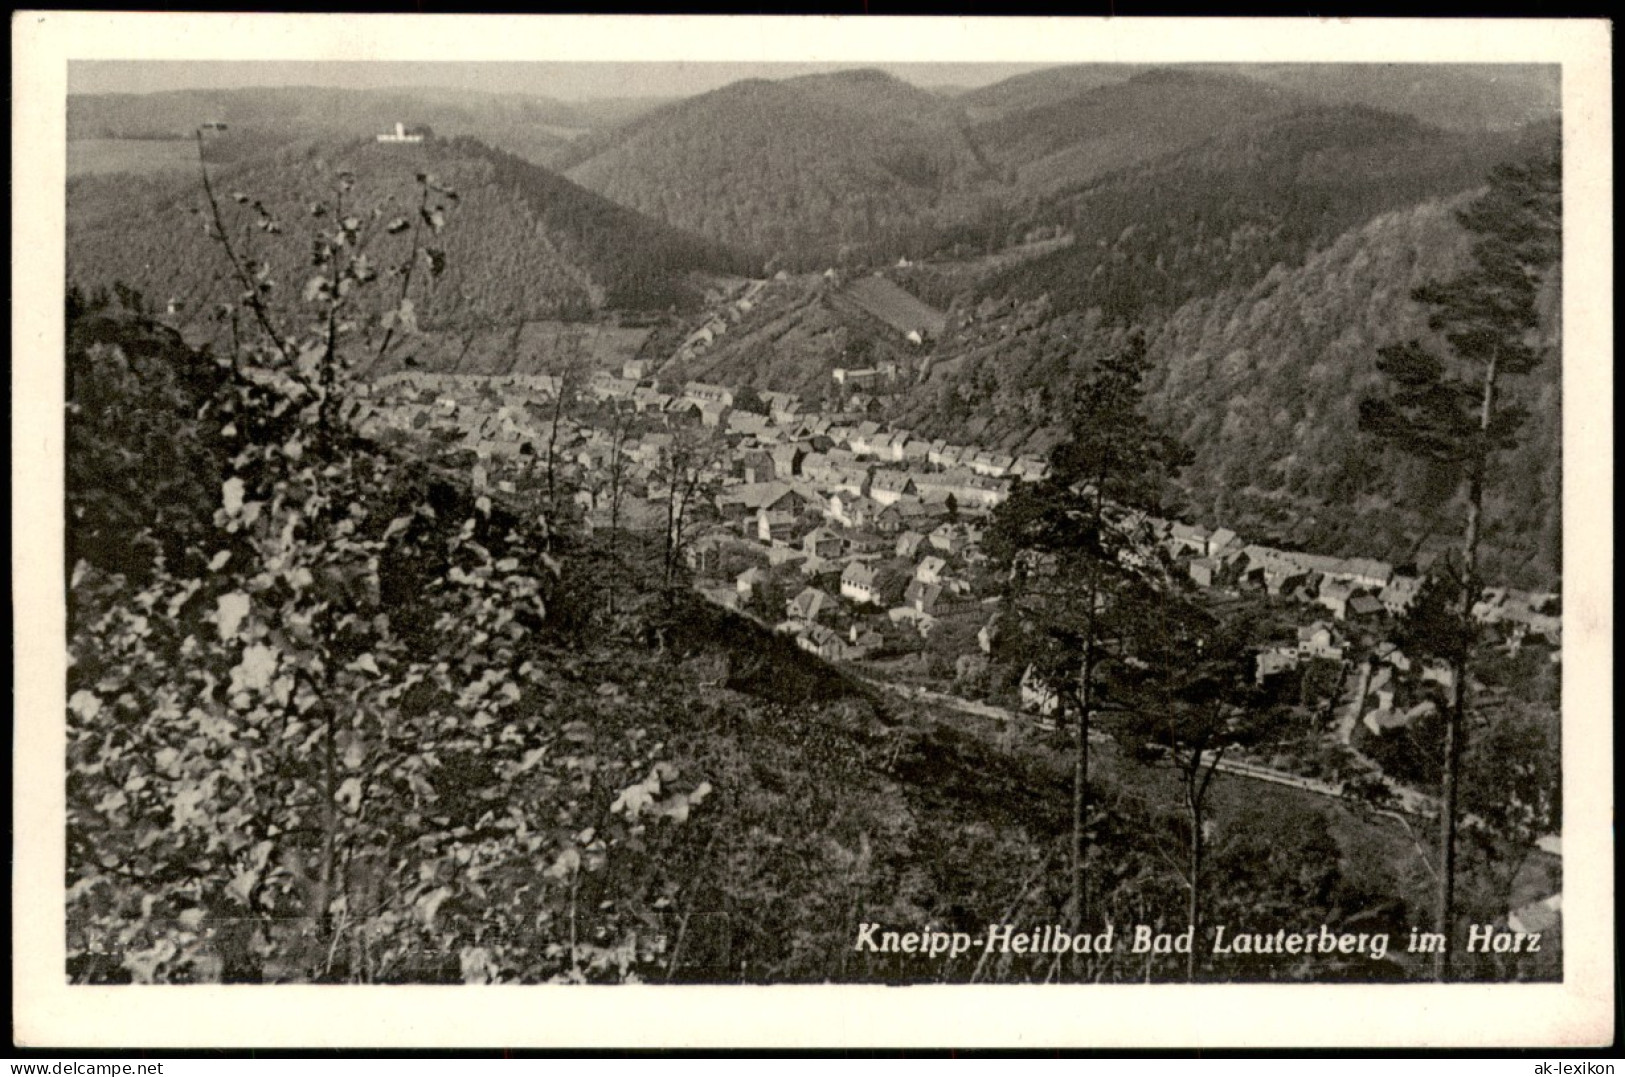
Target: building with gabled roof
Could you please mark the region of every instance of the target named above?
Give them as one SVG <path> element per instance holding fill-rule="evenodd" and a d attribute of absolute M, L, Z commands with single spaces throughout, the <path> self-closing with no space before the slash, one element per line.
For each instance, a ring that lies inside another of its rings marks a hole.
<path fill-rule="evenodd" d="M 1385 612 L 1382 603 L 1372 596 L 1362 591 L 1349 599 L 1345 611 L 1345 619 L 1354 620 L 1369 620 L 1378 616 Z"/>
<path fill-rule="evenodd" d="M 1166 547 L 1173 556 L 1180 556 L 1190 554 L 1199 557 L 1206 557 L 1210 532 L 1205 528 L 1175 521 L 1168 526 L 1165 542 Z"/>
<path fill-rule="evenodd" d="M 806 587 L 793 598 L 787 601 L 786 610 L 787 619 L 805 623 L 814 623 L 834 601 L 833 597 L 815 587 Z"/>
<path fill-rule="evenodd" d="M 943 593 L 943 588 L 938 584 L 925 582 L 916 578 L 910 580 L 905 588 L 903 601 L 905 606 L 910 606 L 924 614 L 935 614 Z"/>
<path fill-rule="evenodd" d="M 1215 558 L 1223 556 L 1240 546 L 1245 545 L 1234 531 L 1224 527 L 1220 527 L 1212 532 L 1208 537 L 1206 555 Z"/>
<path fill-rule="evenodd" d="M 855 530 L 864 530 L 871 526 L 882 507 L 878 502 L 861 494 L 852 494 L 847 487 L 830 494 L 828 501 L 828 514 L 846 526 Z"/>
<path fill-rule="evenodd" d="M 753 522 L 755 535 L 760 542 L 767 544 L 788 542 L 794 533 L 796 517 L 789 512 L 773 511 L 763 508 L 758 510 Z"/>
<path fill-rule="evenodd" d="M 734 395 L 731 389 L 724 386 L 694 381 L 685 384 L 682 395 L 686 398 L 704 404 L 712 404 L 730 408 L 734 402 Z"/>
<path fill-rule="evenodd" d="M 1322 658 L 1339 662 L 1343 658 L 1344 652 L 1335 629 L 1324 621 L 1318 621 L 1310 625 L 1297 628 L 1297 647 L 1300 657 Z"/>
<path fill-rule="evenodd" d="M 805 450 L 799 445 L 792 443 L 780 443 L 767 450 L 774 467 L 775 477 L 779 479 L 787 479 L 800 474 L 800 466 L 806 455 Z"/>
<path fill-rule="evenodd" d="M 842 661 L 846 656 L 846 645 L 838 633 L 826 626 L 814 624 L 804 629 L 796 638 L 797 646 L 827 661 Z"/>
<path fill-rule="evenodd" d="M 872 567 L 862 562 L 854 561 L 847 565 L 841 576 L 841 594 L 855 602 L 874 604 L 878 602 L 876 591 L 876 573 Z"/>
<path fill-rule="evenodd" d="M 1418 596 L 1423 581 L 1417 577 L 1396 575 L 1391 578 L 1378 595 L 1378 599 L 1391 615 L 1398 616 L 1406 612 Z"/>
<path fill-rule="evenodd" d="M 840 556 L 845 547 L 845 541 L 837 532 L 826 526 L 820 526 L 804 535 L 802 541 L 802 549 L 810 557 L 832 559 Z"/>
<path fill-rule="evenodd" d="M 749 596 L 769 578 L 765 570 L 754 565 L 740 573 L 735 579 L 735 588 L 737 593 L 743 596 Z"/>
<path fill-rule="evenodd" d="M 917 487 L 912 477 L 906 472 L 881 469 L 873 472 L 870 483 L 869 496 L 882 505 L 890 505 L 907 496 L 912 496 L 917 493 Z"/>

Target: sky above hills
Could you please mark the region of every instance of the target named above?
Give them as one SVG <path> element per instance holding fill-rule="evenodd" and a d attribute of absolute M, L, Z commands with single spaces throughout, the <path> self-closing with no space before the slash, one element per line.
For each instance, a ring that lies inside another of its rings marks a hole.
<path fill-rule="evenodd" d="M 674 97 L 703 93 L 745 78 L 782 78 L 869 66 L 878 67 L 916 85 L 973 88 L 1053 65 L 1029 63 L 883 63 L 635 62 L 575 62 L 227 61 L 95 61 L 71 61 L 68 68 L 68 92 L 77 94 L 154 92 L 171 90 L 290 86 L 315 86 L 360 89 L 427 87 L 541 95 L 566 100 L 606 97 Z"/>

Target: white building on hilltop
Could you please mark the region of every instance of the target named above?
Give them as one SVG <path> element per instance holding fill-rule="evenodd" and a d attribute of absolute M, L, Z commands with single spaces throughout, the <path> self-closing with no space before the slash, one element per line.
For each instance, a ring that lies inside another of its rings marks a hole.
<path fill-rule="evenodd" d="M 423 141 L 424 137 L 422 133 L 416 130 L 409 132 L 404 124 L 397 122 L 392 133 L 385 133 L 377 136 L 377 141 L 381 143 L 419 143 Z"/>

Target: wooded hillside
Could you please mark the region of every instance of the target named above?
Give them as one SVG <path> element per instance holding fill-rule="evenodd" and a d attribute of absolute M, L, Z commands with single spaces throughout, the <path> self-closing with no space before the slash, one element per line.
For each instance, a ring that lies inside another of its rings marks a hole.
<path fill-rule="evenodd" d="M 571 148 L 567 173 L 572 179 L 615 200 L 684 229 L 776 259 L 781 264 L 809 268 L 838 257 L 842 248 L 867 251 L 884 244 L 979 168 L 946 103 L 884 75 L 859 72 L 810 82 L 749 80 L 658 110 L 604 136 L 587 138 Z"/>
<path fill-rule="evenodd" d="M 714 244 L 692 238 L 581 188 L 560 176 L 468 138 L 417 144 L 327 143 L 298 147 L 222 170 L 216 183 L 224 198 L 241 191 L 249 202 L 227 204 L 251 246 L 260 220 L 250 205 L 256 199 L 289 233 L 333 227 L 331 221 L 311 217 L 310 192 L 321 190 L 336 167 L 354 172 L 357 204 L 390 208 L 366 224 L 373 234 L 395 220 L 418 221 L 410 190 L 414 172 L 430 171 L 458 197 L 443 199 L 444 215 L 459 220 L 444 238 L 445 276 L 414 285 L 424 327 L 485 327 L 551 317 L 581 318 L 604 308 L 651 310 L 692 306 L 698 301 L 695 273 L 747 271 L 751 263 Z M 220 273 L 199 272 L 200 267 L 224 268 L 205 231 L 197 180 L 149 181 L 134 200 L 126 183 L 99 177 L 74 182 L 69 194 L 68 276 L 88 288 L 120 281 L 139 290 L 158 311 L 177 298 L 190 318 L 208 317 L 214 304 L 236 299 Z M 272 273 L 283 294 L 296 297 L 308 274 L 285 253 L 287 244 L 260 244 L 275 251 Z"/>

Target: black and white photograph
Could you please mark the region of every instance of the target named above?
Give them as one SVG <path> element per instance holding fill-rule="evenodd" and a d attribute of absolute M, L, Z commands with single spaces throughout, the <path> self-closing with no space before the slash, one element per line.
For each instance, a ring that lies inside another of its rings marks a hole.
<path fill-rule="evenodd" d="M 20 589 L 55 608 L 18 619 L 19 753 L 17 889 L 40 907 L 29 980 L 67 1009 L 190 984 L 201 1006 L 312 1005 L 345 1036 L 382 1036 L 392 999 L 477 1015 L 492 987 L 535 1036 L 570 1042 L 530 997 L 601 1007 L 699 1006 L 707 1043 L 731 1042 L 716 1006 L 778 1023 L 742 1038 L 823 1043 L 778 1007 L 1004 1007 L 1006 1028 L 1062 1012 L 1036 1042 L 1088 1043 L 1111 1013 L 1156 1044 L 1224 1044 L 1287 996 L 1311 1009 L 1303 1045 L 1519 1036 L 1576 1046 L 1612 1038 L 1610 165 L 1607 28 L 1532 22 L 1482 29 L 1480 56 L 1435 22 L 1386 55 L 1360 25 L 1167 22 L 1193 40 L 1182 53 L 1036 20 L 906 19 L 945 47 L 804 19 L 516 19 L 506 46 L 475 19 L 347 18 L 371 50 L 314 17 L 65 16 L 99 44 L 53 68 L 44 192 L 56 238 L 13 257 L 39 336 L 16 320 L 14 394 L 48 423 L 12 457 L 44 490 L 16 520 Z M 192 20 L 200 38 L 176 54 L 144 19 Z M 588 45 L 524 49 L 555 30 Z M 1447 1009 L 1470 988 L 1486 1001 L 1476 1014 Z M 210 1044 L 183 1021 L 168 1043 Z M 1403 1012 L 1425 997 L 1439 1024 Z"/>

